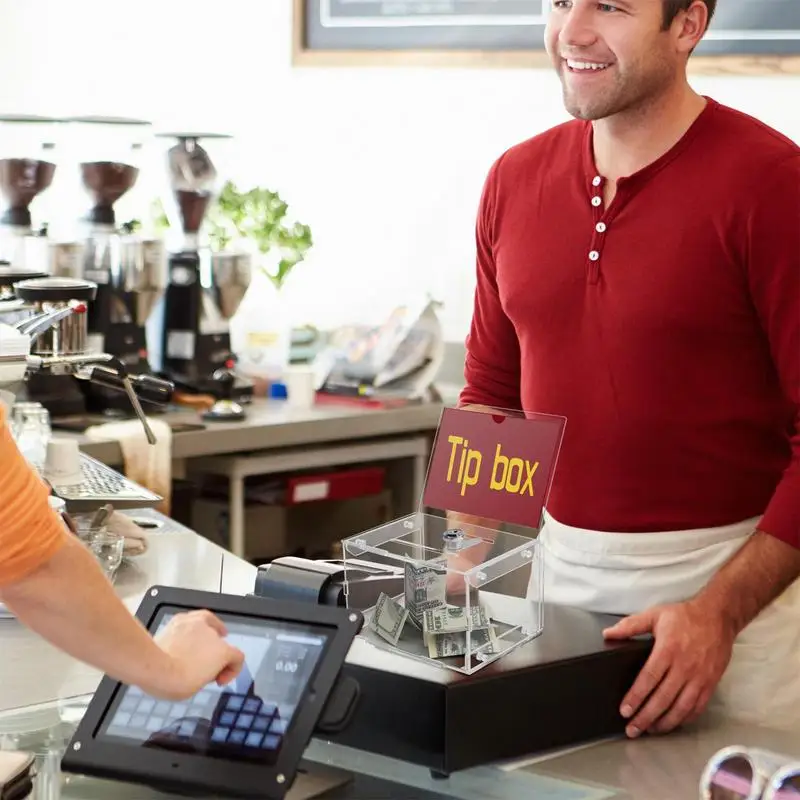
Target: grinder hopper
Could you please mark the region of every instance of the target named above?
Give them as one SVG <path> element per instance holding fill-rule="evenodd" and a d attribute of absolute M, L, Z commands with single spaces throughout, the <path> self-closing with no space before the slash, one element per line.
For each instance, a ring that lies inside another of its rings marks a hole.
<path fill-rule="evenodd" d="M 114 205 L 133 188 L 139 176 L 143 144 L 150 123 L 142 120 L 112 117 L 87 116 L 74 117 L 69 120 L 74 139 L 75 157 L 79 164 L 82 185 L 92 204 L 87 217 L 89 223 L 98 226 L 115 226 Z"/>
<path fill-rule="evenodd" d="M 183 234 L 183 249 L 194 252 L 199 246 L 198 235 L 210 203 L 218 187 L 218 171 L 207 150 L 199 141 L 230 139 L 226 134 L 183 132 L 168 134 L 160 134 L 160 136 L 177 140 L 167 152 L 167 170 L 169 194 L 167 199 L 166 208 L 171 227 L 179 229 Z"/>
<path fill-rule="evenodd" d="M 15 116 L 0 116 L 0 191 L 6 207 L 0 219 L 0 224 L 18 229 L 24 233 L 30 233 L 31 223 L 30 206 L 34 199 L 48 188 L 52 183 L 56 168 L 53 156 L 55 127 L 59 121 L 51 118 Z"/>

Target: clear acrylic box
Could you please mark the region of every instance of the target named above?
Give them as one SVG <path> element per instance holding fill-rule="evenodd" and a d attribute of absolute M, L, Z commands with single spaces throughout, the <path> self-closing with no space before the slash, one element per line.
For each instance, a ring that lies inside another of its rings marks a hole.
<path fill-rule="evenodd" d="M 456 517 L 418 512 L 342 540 L 345 586 L 365 569 L 381 568 L 403 577 L 404 591 L 392 597 L 382 594 L 375 605 L 363 611 L 366 620 L 360 636 L 376 647 L 470 675 L 541 634 L 543 627 L 543 564 L 537 539 L 457 521 Z"/>

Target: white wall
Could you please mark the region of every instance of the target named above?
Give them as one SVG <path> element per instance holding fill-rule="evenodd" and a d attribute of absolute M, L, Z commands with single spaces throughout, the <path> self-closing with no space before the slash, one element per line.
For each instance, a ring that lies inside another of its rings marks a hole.
<path fill-rule="evenodd" d="M 473 226 L 477 197 L 488 165 L 504 148 L 565 119 L 556 78 L 548 72 L 521 70 L 301 69 L 291 67 L 291 0 L 137 0 L 129 4 L 104 0 L 0 0 L 0 113 L 141 115 L 167 126 L 225 129 L 238 136 L 230 174 L 243 184 L 263 184 L 280 191 L 300 219 L 310 224 L 317 243 L 312 255 L 293 277 L 291 296 L 297 318 L 327 325 L 354 318 L 370 320 L 386 312 L 412 286 L 428 290 L 446 303 L 444 319 L 448 336 L 461 340 L 468 326 L 473 286 Z M 694 81 L 699 90 L 757 116 L 800 142 L 800 78 L 705 78 Z"/>

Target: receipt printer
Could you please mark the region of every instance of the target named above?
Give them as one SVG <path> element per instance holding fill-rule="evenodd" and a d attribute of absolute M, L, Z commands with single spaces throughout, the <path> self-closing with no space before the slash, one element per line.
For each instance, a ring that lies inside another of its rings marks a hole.
<path fill-rule="evenodd" d="M 373 606 L 382 592 L 394 597 L 404 591 L 404 572 L 392 566 L 381 567 L 373 563 L 347 559 L 347 593 L 345 589 L 345 573 L 344 562 L 335 560 L 313 560 L 295 557 L 282 557 L 259 567 L 257 575 L 254 594 L 271 599 L 301 601 L 322 605 L 341 606 L 363 609 Z"/>

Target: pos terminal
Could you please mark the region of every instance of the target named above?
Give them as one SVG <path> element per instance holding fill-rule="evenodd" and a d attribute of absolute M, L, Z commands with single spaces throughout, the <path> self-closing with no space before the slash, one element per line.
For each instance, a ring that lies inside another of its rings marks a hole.
<path fill-rule="evenodd" d="M 156 789 L 183 794 L 220 795 L 282 799 L 294 784 L 304 752 L 314 732 L 333 733 L 347 725 L 358 701 L 358 684 L 351 678 L 339 677 L 346 655 L 364 620 L 360 613 L 352 610 L 154 586 L 149 590 L 136 615 L 155 636 L 175 613 L 201 608 L 210 610 L 226 624 L 228 641 L 245 653 L 245 664 L 239 675 L 228 685 L 209 684 L 193 697 L 181 702 L 162 701 L 105 676 L 61 760 L 63 771 L 148 785 Z"/>

